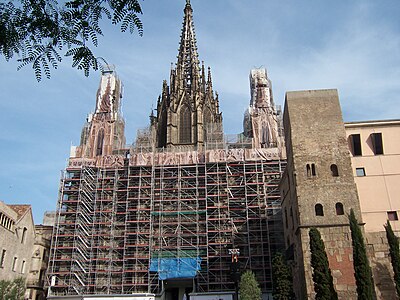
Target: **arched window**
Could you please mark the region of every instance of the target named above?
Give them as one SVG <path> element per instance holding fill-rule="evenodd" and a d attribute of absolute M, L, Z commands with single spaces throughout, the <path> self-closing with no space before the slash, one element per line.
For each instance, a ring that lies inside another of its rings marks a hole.
<path fill-rule="evenodd" d="M 312 176 L 316 176 L 316 167 L 314 163 L 312 163 L 311 166 L 311 170 Z"/>
<path fill-rule="evenodd" d="M 311 169 L 310 164 L 307 164 L 306 167 L 307 177 L 311 177 Z"/>
<path fill-rule="evenodd" d="M 180 142 L 186 144 L 191 143 L 192 124 L 191 123 L 191 114 L 190 109 L 188 105 L 185 105 L 181 108 L 180 113 L 179 136 Z"/>
<path fill-rule="evenodd" d="M 332 176 L 334 177 L 338 177 L 339 175 L 338 168 L 336 164 L 332 164 L 330 167 Z"/>
<path fill-rule="evenodd" d="M 26 240 L 26 238 L 27 228 L 25 227 L 24 226 L 21 238 L 21 243 L 24 244 Z"/>
<path fill-rule="evenodd" d="M 342 203 L 338 202 L 335 204 L 336 214 L 339 215 L 344 215 L 344 208 Z"/>
<path fill-rule="evenodd" d="M 315 177 L 316 175 L 316 167 L 314 163 L 310 164 L 306 164 L 306 169 L 307 177 Z"/>
<path fill-rule="evenodd" d="M 102 155 L 103 151 L 104 137 L 104 129 L 100 129 L 98 133 L 96 147 L 96 156 L 98 156 Z"/>
<path fill-rule="evenodd" d="M 13 259 L 12 267 L 12 271 L 15 272 L 16 270 L 18 257 L 17 259 L 16 255 Z"/>
<path fill-rule="evenodd" d="M 324 216 L 323 208 L 322 204 L 319 204 L 319 203 L 315 205 L 315 215 L 318 216 Z"/>

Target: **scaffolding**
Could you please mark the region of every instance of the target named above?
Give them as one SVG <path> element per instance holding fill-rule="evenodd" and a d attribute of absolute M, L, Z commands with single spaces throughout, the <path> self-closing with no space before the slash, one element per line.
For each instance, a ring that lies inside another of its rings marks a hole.
<path fill-rule="evenodd" d="M 173 157 L 187 157 L 160 163 L 162 154 L 148 153 L 149 159 L 140 165 L 137 160 L 120 166 L 89 166 L 74 164 L 67 168 L 61 180 L 56 223 L 53 236 L 50 264 L 48 275 L 51 295 L 158 293 L 163 293 L 163 282 L 171 279 L 190 278 L 194 281 L 193 290 L 197 292 L 234 291 L 234 284 L 230 271 L 232 261 L 228 249 L 240 249 L 240 268 L 253 270 L 264 293 L 272 290 L 271 255 L 283 246 L 279 191 L 278 184 L 286 162 L 279 159 L 246 159 L 246 152 L 234 149 L 242 153 L 242 159 L 229 159 L 228 150 L 216 160 L 216 153 L 175 153 Z M 188 157 L 196 157 L 193 163 Z"/>

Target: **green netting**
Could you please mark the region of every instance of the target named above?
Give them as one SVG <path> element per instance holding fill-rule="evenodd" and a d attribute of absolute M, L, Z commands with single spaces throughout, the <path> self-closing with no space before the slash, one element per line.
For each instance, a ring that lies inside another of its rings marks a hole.
<path fill-rule="evenodd" d="M 174 251 L 157 251 L 152 253 L 151 257 L 154 258 L 174 258 L 181 257 L 179 258 L 190 257 L 204 256 L 206 255 L 206 251 L 204 250 L 196 251 L 198 250 L 176 250 Z"/>

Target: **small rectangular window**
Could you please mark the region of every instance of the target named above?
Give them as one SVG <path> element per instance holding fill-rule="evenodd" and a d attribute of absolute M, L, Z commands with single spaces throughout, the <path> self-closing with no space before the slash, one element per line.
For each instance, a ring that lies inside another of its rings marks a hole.
<path fill-rule="evenodd" d="M 382 133 L 373 133 L 372 132 L 371 137 L 374 153 L 376 155 L 384 154 L 383 149 Z"/>
<path fill-rule="evenodd" d="M 4 250 L 3 248 L 0 260 L 0 267 L 2 268 L 4 267 L 4 263 L 6 252 L 5 248 Z"/>
<path fill-rule="evenodd" d="M 21 240 L 21 243 L 24 244 L 25 244 L 26 241 L 27 229 L 25 226 L 23 229 Z"/>
<path fill-rule="evenodd" d="M 25 260 L 23 260 L 21 266 L 21 273 L 24 274 L 25 272 L 25 262 L 26 264 Z"/>
<path fill-rule="evenodd" d="M 362 155 L 362 151 L 361 142 L 360 134 L 354 134 L 350 135 L 350 138 L 352 149 L 351 148 L 353 156 L 360 156 Z"/>
<path fill-rule="evenodd" d="M 356 168 L 356 176 L 361 177 L 366 176 L 365 169 L 366 168 L 362 167 L 360 168 Z"/>
<path fill-rule="evenodd" d="M 396 221 L 398 220 L 398 216 L 396 211 L 389 211 L 388 213 L 387 211 L 388 220 L 392 221 Z"/>
<path fill-rule="evenodd" d="M 14 271 L 16 271 L 17 261 L 17 257 L 14 257 L 12 267 L 12 271 L 16 272 Z"/>

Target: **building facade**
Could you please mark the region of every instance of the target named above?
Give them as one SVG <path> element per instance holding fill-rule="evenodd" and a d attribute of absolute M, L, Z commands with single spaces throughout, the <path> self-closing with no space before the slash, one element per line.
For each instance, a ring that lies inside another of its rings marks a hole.
<path fill-rule="evenodd" d="M 27 277 L 26 286 L 27 292 L 26 290 L 27 299 L 39 300 L 46 299 L 47 293 L 47 289 L 45 277 L 49 260 L 49 256 L 51 243 L 51 239 L 54 223 L 54 214 L 52 213 L 46 212 L 44 217 L 43 224 L 35 225 L 35 239 L 33 248 L 30 248 L 31 253 L 31 263 L 29 267 L 29 273 Z"/>
<path fill-rule="evenodd" d="M 349 122 L 344 124 L 353 167 L 353 172 L 360 200 L 360 206 L 365 232 L 366 243 L 373 272 L 377 295 L 379 299 L 396 299 L 392 268 L 389 257 L 389 252 L 386 235 L 383 225 L 389 220 L 394 231 L 400 232 L 398 216 L 400 204 L 399 187 L 398 183 L 400 178 L 400 149 L 399 151 L 400 120 L 379 120 L 377 121 Z"/>
<path fill-rule="evenodd" d="M 32 214 L 30 205 L 8 205 L 0 201 L 0 252 L 0 280 L 5 280 L 10 281 L 20 277 L 26 278 L 28 275 L 32 257 L 32 248 L 34 244 L 35 236 L 35 230 L 33 222 Z"/>
<path fill-rule="evenodd" d="M 398 121 L 383 121 L 343 123 L 338 97 L 337 90 L 287 92 L 284 116 L 285 136 L 287 151 L 287 168 L 281 182 L 282 209 L 284 217 L 284 225 L 286 249 L 293 272 L 295 293 L 298 299 L 314 299 L 315 295 L 313 285 L 308 232 L 311 227 L 318 228 L 324 241 L 335 286 L 340 299 L 357 299 L 353 265 L 351 237 L 348 222 L 349 209 L 354 209 L 357 218 L 364 228 L 367 250 L 374 277 L 377 299 L 396 299 L 393 281 L 393 273 L 388 254 L 388 247 L 383 225 L 389 219 L 396 230 L 398 227 L 397 212 L 400 201 L 395 192 L 397 187 L 393 180 L 398 179 L 398 172 L 395 168 L 398 163 L 396 132 L 399 133 Z M 384 152 L 382 135 L 388 143 Z M 370 178 L 366 178 L 366 170 L 369 170 Z"/>
<path fill-rule="evenodd" d="M 361 216 L 358 197 L 352 169 L 338 97 L 337 90 L 321 90 L 317 91 L 287 92 L 286 97 L 284 116 L 285 136 L 287 151 L 287 169 L 281 186 L 286 244 L 292 255 L 295 293 L 298 299 L 313 299 L 314 292 L 310 259 L 309 239 L 308 232 L 311 227 L 317 227 L 323 237 L 335 284 L 340 299 L 356 299 L 354 272 L 351 259 L 352 255 L 351 237 L 348 223 L 348 215 L 350 208 L 354 210 L 359 220 Z"/>
<path fill-rule="evenodd" d="M 213 297 L 226 300 L 234 299 L 237 282 L 234 272 L 249 269 L 254 272 L 262 290 L 264 299 L 270 299 L 273 286 L 271 261 L 273 253 L 285 249 L 294 274 L 294 287 L 297 299 L 314 299 L 308 232 L 311 227 L 318 228 L 324 240 L 336 290 L 340 299 L 357 299 L 348 215 L 351 208 L 364 226 L 368 253 L 373 271 L 378 299 L 391 299 L 395 297 L 387 244 L 382 226 L 389 218 L 395 230 L 399 230 L 398 215 L 400 211 L 399 190 L 399 120 L 343 123 L 337 90 L 287 92 L 283 124 L 280 109 L 275 107 L 271 82 L 265 69 L 253 69 L 250 74 L 250 104 L 244 118 L 244 131 L 232 140 L 224 136 L 218 95 L 213 89 L 211 70 L 199 61 L 191 3 L 186 0 L 177 62 L 171 71 L 169 83 L 165 80 L 157 104 L 157 111 L 151 114 L 149 127 L 139 131 L 133 146 L 125 146 L 124 123 L 121 112 L 122 83 L 112 68 L 102 71 L 94 112 L 90 114 L 82 131 L 80 145 L 71 149 L 71 154 L 61 182 L 48 269 L 49 299 L 65 298 L 76 299 L 117 297 L 135 299 L 209 299 Z M 48 228 L 37 227 L 38 237 L 32 262 L 32 287 L 42 280 L 43 264 L 35 261 L 39 256 L 45 258 L 44 246 L 48 244 Z"/>
<path fill-rule="evenodd" d="M 191 4 L 187 0 L 184 12 L 184 20 L 176 68 L 171 71 L 170 86 L 164 81 L 162 94 L 158 102 L 157 115 L 150 116 L 150 126 L 145 130 L 139 130 L 135 145 L 127 147 L 121 142 L 125 140 L 119 105 L 121 100 L 120 81 L 114 70 L 108 70 L 102 74 L 94 113 L 90 115 L 83 131 L 80 145 L 72 148 L 68 164 L 61 181 L 48 273 L 50 298 L 87 295 L 130 295 L 135 299 L 155 296 L 160 299 L 181 299 L 185 296 L 194 299 L 207 299 L 217 297 L 228 300 L 233 298 L 237 285 L 234 268 L 241 270 L 250 269 L 255 273 L 265 297 L 270 296 L 272 289 L 271 255 L 283 246 L 279 191 L 278 185 L 286 164 L 281 132 L 278 127 L 280 115 L 273 104 L 271 90 L 264 70 L 257 81 L 259 91 L 254 106 L 261 118 L 260 127 L 253 126 L 253 137 L 245 137 L 241 134 L 227 141 L 222 132 L 222 119 L 217 98 L 212 89 L 211 72 L 199 67 Z M 259 128 L 265 131 L 263 142 L 252 142 L 252 138 L 260 136 Z"/>
<path fill-rule="evenodd" d="M 47 268 L 53 224 L 41 225 L 34 225 L 31 208 L 31 205 L 9 205 L 0 201 L 0 280 L 12 281 L 18 278 L 23 278 L 25 281 L 26 292 L 25 293 L 25 299 L 39 300 L 46 299 L 45 278 L 45 273 Z"/>
<path fill-rule="evenodd" d="M 390 220 L 394 230 L 400 231 L 398 214 L 400 213 L 400 187 L 398 183 L 400 182 L 400 143 L 399 139 L 400 131 L 400 120 L 382 120 L 380 121 L 356 122 L 349 122 L 344 124 L 352 160 L 354 176 L 360 198 L 361 210 L 366 232 L 376 232 L 383 231 L 383 224 Z"/>

